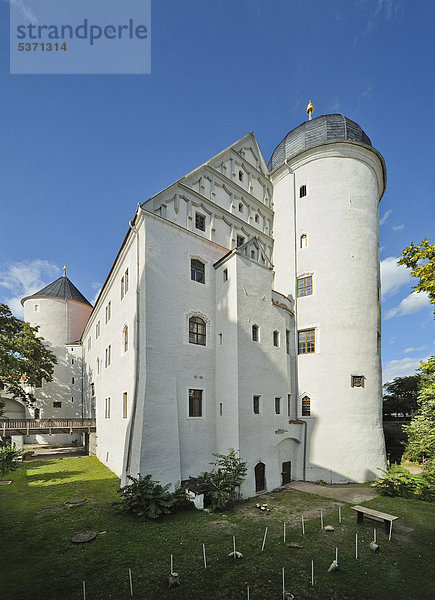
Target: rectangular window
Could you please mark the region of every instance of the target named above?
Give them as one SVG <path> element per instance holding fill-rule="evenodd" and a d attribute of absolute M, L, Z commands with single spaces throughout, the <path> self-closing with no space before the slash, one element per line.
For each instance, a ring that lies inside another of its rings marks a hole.
<path fill-rule="evenodd" d="M 290 419 L 291 415 L 291 394 L 288 394 L 287 397 L 287 415 Z"/>
<path fill-rule="evenodd" d="M 189 389 L 189 417 L 202 417 L 202 398 L 203 390 L 195 389 Z"/>
<path fill-rule="evenodd" d="M 205 216 L 199 213 L 195 213 L 195 228 L 201 230 L 201 231 L 205 231 Z"/>
<path fill-rule="evenodd" d="M 73 385 L 75 383 L 75 379 L 73 376 L 71 381 Z"/>
<path fill-rule="evenodd" d="M 311 405 L 310 407 L 311 402 L 309 397 L 305 396 L 302 400 L 302 416 L 310 416 L 311 414 Z"/>
<path fill-rule="evenodd" d="M 111 345 L 109 345 L 105 350 L 105 367 L 107 368 L 111 363 Z"/>
<path fill-rule="evenodd" d="M 192 259 L 191 262 L 191 280 L 194 281 L 204 284 L 205 284 L 205 265 L 202 261 Z"/>
<path fill-rule="evenodd" d="M 364 376 L 360 375 L 352 375 L 351 378 L 351 387 L 364 387 Z"/>
<path fill-rule="evenodd" d="M 96 324 L 95 333 L 96 331 L 96 337 L 97 339 L 100 335 L 101 325 L 100 327 L 100 322 L 99 320 Z"/>
<path fill-rule="evenodd" d="M 96 361 L 97 371 L 98 376 L 100 373 L 100 358 L 97 357 Z"/>
<path fill-rule="evenodd" d="M 124 275 L 121 279 L 121 300 L 123 299 L 125 294 L 124 285 Z"/>
<path fill-rule="evenodd" d="M 308 276 L 306 277 L 298 278 L 297 283 L 297 297 L 301 297 L 313 294 L 312 293 L 312 276 Z"/>
<path fill-rule="evenodd" d="M 111 317 L 111 302 L 110 300 L 106 306 L 105 311 L 105 320 L 106 324 L 107 324 Z"/>
<path fill-rule="evenodd" d="M 275 414 L 280 414 L 281 410 L 281 398 L 279 397 L 275 397 Z"/>
<path fill-rule="evenodd" d="M 278 331 L 274 331 L 273 334 L 273 345 L 277 347 L 279 347 L 279 333 Z"/>
<path fill-rule="evenodd" d="M 259 340 L 259 326 L 255 324 L 253 325 L 252 326 L 252 341 L 258 342 Z"/>
<path fill-rule="evenodd" d="M 254 395 L 253 398 L 253 410 L 254 414 L 260 414 L 260 396 L 258 395 Z"/>
<path fill-rule="evenodd" d="M 315 329 L 311 329 L 298 332 L 298 354 L 313 353 L 315 352 Z"/>
<path fill-rule="evenodd" d="M 124 392 L 123 394 L 123 398 L 122 411 L 123 409 L 122 415 L 124 419 L 127 418 L 128 401 L 127 398 L 127 392 Z"/>
<path fill-rule="evenodd" d="M 307 189 L 306 185 L 302 185 L 301 187 L 300 185 L 299 196 L 300 198 L 305 197 L 307 194 Z"/>
<path fill-rule="evenodd" d="M 53 402 L 53 408 L 61 408 L 62 404 L 62 403 L 58 401 L 54 401 L 56 402 Z"/>
<path fill-rule="evenodd" d="M 288 330 L 286 330 L 286 353 L 289 354 L 290 354 L 290 331 Z"/>
<path fill-rule="evenodd" d="M 124 274 L 124 289 L 125 295 L 128 291 L 129 287 L 129 272 L 128 268 L 127 268 Z"/>
<path fill-rule="evenodd" d="M 223 335 L 224 334 L 220 333 L 218 335 L 218 341 L 219 345 L 222 345 L 223 343 Z"/>
<path fill-rule="evenodd" d="M 91 383 L 91 396 L 94 397 L 95 395 L 95 383 Z"/>
<path fill-rule="evenodd" d="M 223 414 L 223 405 L 224 404 L 220 403 L 219 408 L 219 413 L 221 417 Z"/>
<path fill-rule="evenodd" d="M 91 350 L 91 346 L 92 342 L 91 341 L 91 337 L 89 337 L 88 340 L 88 351 Z"/>
<path fill-rule="evenodd" d="M 105 399 L 105 417 L 106 419 L 110 419 L 110 397 L 109 397 Z"/>
<path fill-rule="evenodd" d="M 239 235 L 237 235 L 237 240 L 236 242 L 237 248 L 243 245 L 245 241 L 245 238 L 243 236 Z"/>
<path fill-rule="evenodd" d="M 224 269 L 223 272 L 223 280 L 224 282 L 228 281 L 228 269 Z"/>

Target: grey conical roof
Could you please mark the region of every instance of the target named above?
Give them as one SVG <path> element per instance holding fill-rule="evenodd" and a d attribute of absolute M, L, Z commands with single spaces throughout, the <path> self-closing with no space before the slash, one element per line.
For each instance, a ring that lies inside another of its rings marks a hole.
<path fill-rule="evenodd" d="M 44 297 L 51 297 L 60 298 L 77 301 L 87 305 L 92 306 L 90 303 L 66 276 L 61 276 L 56 280 L 33 294 L 22 299 L 20 304 L 24 304 L 25 301 L 31 298 Z"/>

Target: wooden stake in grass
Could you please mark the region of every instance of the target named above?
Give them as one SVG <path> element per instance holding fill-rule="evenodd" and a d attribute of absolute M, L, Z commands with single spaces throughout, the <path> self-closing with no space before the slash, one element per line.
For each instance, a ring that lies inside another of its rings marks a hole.
<path fill-rule="evenodd" d="M 355 558 L 358 559 L 358 535 L 356 532 L 355 541 Z"/>
<path fill-rule="evenodd" d="M 282 569 L 282 596 L 283 600 L 285 600 L 285 575 L 284 566 Z"/>
<path fill-rule="evenodd" d="M 283 541 L 285 544 L 286 540 L 286 522 L 284 522 L 283 525 Z"/>
<path fill-rule="evenodd" d="M 311 564 L 311 585 L 314 586 L 314 562 L 312 559 Z"/>
<path fill-rule="evenodd" d="M 266 527 L 263 540 L 261 551 L 263 552 L 265 545 L 267 535 L 268 527 Z"/>
<path fill-rule="evenodd" d="M 324 511 L 320 510 L 320 514 L 321 526 L 322 531 L 323 529 L 323 512 Z"/>
<path fill-rule="evenodd" d="M 130 590 L 130 594 L 132 598 L 133 596 L 133 592 L 132 577 L 131 570 L 129 567 L 129 576 Z"/>
<path fill-rule="evenodd" d="M 376 533 L 377 535 L 376 527 L 373 531 L 373 542 L 376 543 Z"/>
<path fill-rule="evenodd" d="M 86 586 L 85 581 L 82 582 L 83 588 L 83 600 L 86 600 Z"/>
<path fill-rule="evenodd" d="M 341 515 L 341 507 L 338 507 L 339 521 L 340 524 L 342 522 Z"/>
<path fill-rule="evenodd" d="M 336 546 L 336 555 L 335 560 L 338 565 L 338 549 Z"/>
<path fill-rule="evenodd" d="M 204 566 L 205 570 L 207 568 L 206 555 L 205 544 L 202 544 L 203 550 L 203 556 Z"/>
<path fill-rule="evenodd" d="M 235 539 L 236 539 L 234 535 L 233 537 L 233 552 L 234 560 L 236 560 L 236 543 Z"/>
<path fill-rule="evenodd" d="M 171 553 L 170 558 L 170 574 L 174 573 L 173 572 L 173 556 Z"/>
<path fill-rule="evenodd" d="M 247 599 L 250 600 L 250 589 L 248 585 L 247 588 Z"/>
<path fill-rule="evenodd" d="M 303 514 L 301 520 L 302 524 L 302 534 L 305 535 L 304 520 Z"/>
<path fill-rule="evenodd" d="M 391 519 L 390 524 L 389 537 L 389 541 L 391 541 L 392 531 L 393 522 Z"/>

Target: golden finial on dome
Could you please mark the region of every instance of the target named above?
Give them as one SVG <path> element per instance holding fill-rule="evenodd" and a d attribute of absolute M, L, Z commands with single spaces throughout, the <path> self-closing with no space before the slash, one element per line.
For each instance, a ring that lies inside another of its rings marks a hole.
<path fill-rule="evenodd" d="M 64 273 L 64 277 L 66 277 L 66 272 L 67 268 L 65 265 L 63 268 Z"/>
<path fill-rule="evenodd" d="M 306 112 L 310 121 L 312 118 L 312 114 L 314 110 L 314 106 L 310 99 L 308 106 L 307 104 Z"/>

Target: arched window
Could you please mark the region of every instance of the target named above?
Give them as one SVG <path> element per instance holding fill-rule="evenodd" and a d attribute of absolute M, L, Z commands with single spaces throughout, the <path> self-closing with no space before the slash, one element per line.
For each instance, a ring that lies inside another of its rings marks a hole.
<path fill-rule="evenodd" d="M 304 396 L 302 399 L 302 416 L 310 416 L 311 414 L 311 401 L 309 397 L 308 396 Z"/>
<path fill-rule="evenodd" d="M 122 344 L 123 352 L 127 352 L 128 348 L 128 324 L 124 325 L 122 332 Z"/>
<path fill-rule="evenodd" d="M 302 248 L 307 247 L 307 236 L 306 234 L 302 234 L 300 237 L 300 248 Z"/>
<path fill-rule="evenodd" d="M 256 493 L 262 492 L 262 491 L 266 490 L 265 469 L 265 464 L 261 462 L 258 462 L 254 469 Z"/>
<path fill-rule="evenodd" d="M 200 345 L 206 345 L 206 324 L 204 320 L 200 317 L 194 316 L 189 319 L 189 343 Z"/>

